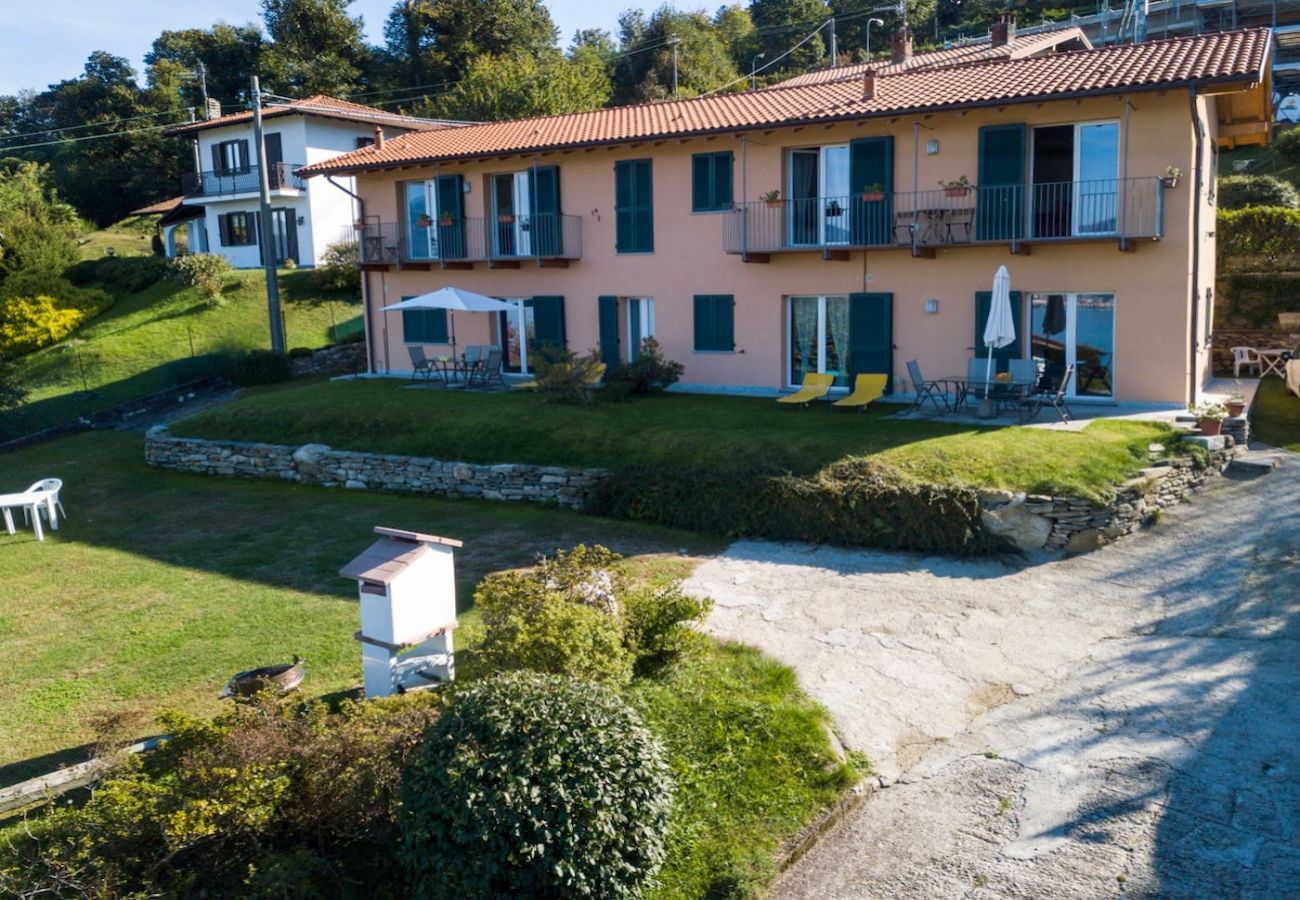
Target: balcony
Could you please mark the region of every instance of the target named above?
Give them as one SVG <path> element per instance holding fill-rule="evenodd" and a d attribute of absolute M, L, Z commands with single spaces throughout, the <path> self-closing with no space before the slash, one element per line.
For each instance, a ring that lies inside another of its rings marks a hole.
<path fill-rule="evenodd" d="M 475 262 L 486 262 L 491 268 L 517 268 L 525 261 L 544 267 L 567 267 L 570 261 L 581 259 L 581 219 L 577 216 L 558 214 L 540 214 L 531 216 L 503 216 L 490 219 L 478 217 L 438 219 L 404 227 L 402 223 L 368 222 L 361 228 L 347 227 L 341 240 L 358 242 L 360 265 L 373 268 L 389 267 L 426 269 L 436 265 L 442 268 L 471 268 Z"/>
<path fill-rule="evenodd" d="M 231 171 L 207 171 L 199 173 L 187 173 L 182 176 L 182 190 L 185 198 L 212 198 L 243 194 L 258 194 L 261 188 L 259 167 L 251 166 L 246 169 Z M 304 188 L 303 180 L 296 174 L 301 165 L 274 162 L 268 169 L 268 181 L 271 192 L 290 190 L 298 191 Z"/>
<path fill-rule="evenodd" d="M 907 248 L 916 257 L 932 257 L 937 249 L 974 245 L 1009 245 L 1013 252 L 1028 252 L 1033 244 L 1073 241 L 1116 240 L 1122 249 L 1131 250 L 1137 240 L 1157 240 L 1162 236 L 1164 184 L 1158 177 L 872 194 L 738 204 L 724 224 L 724 251 L 754 262 L 766 262 L 773 253 L 818 252 L 828 259 L 847 259 L 849 250 Z"/>

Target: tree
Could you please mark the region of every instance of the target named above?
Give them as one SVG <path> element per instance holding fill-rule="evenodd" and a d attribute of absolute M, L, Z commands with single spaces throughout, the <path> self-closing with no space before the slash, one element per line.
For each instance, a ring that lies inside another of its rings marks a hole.
<path fill-rule="evenodd" d="M 772 64 L 812 31 L 829 16 L 829 11 L 823 0 L 751 0 L 750 13 L 756 31 L 756 52 L 764 52 L 767 64 L 780 71 L 799 72 L 815 66 L 826 58 L 827 48 L 824 30 L 778 63 Z"/>
<path fill-rule="evenodd" d="M 601 107 L 610 97 L 610 81 L 603 62 L 595 58 L 572 60 L 552 49 L 540 55 L 479 56 L 471 64 L 464 78 L 449 92 L 434 102 L 432 111 L 443 117 L 476 121 L 485 121 L 576 112 Z"/>
<path fill-rule="evenodd" d="M 743 74 L 748 73 L 756 50 L 755 27 L 748 8 L 735 3 L 718 8 L 713 20 L 715 33 L 727 48 L 737 69 Z"/>
<path fill-rule="evenodd" d="M 702 12 L 680 12 L 666 4 L 654 12 L 647 21 L 639 11 L 625 13 L 620 22 L 623 35 L 623 56 L 615 63 L 615 101 L 622 103 L 664 99 L 673 96 L 673 38 L 677 40 L 678 95 L 689 97 L 730 84 L 740 77 L 728 48 L 720 38 L 708 16 Z"/>
<path fill-rule="evenodd" d="M 77 257 L 76 238 L 79 224 L 75 210 L 69 205 L 60 201 L 52 185 L 48 166 L 9 159 L 0 170 L 0 283 L 16 272 L 29 272 L 58 277 Z"/>
<path fill-rule="evenodd" d="M 262 0 L 263 18 L 272 43 L 262 59 L 267 84 L 276 91 L 295 96 L 318 94 L 343 95 L 354 91 L 360 86 L 363 69 L 369 64 L 369 50 L 364 40 L 362 19 L 347 14 L 353 0 Z"/>
<path fill-rule="evenodd" d="M 246 99 L 249 86 L 249 76 L 260 71 L 261 59 L 267 45 L 260 27 L 255 22 L 236 26 L 220 22 L 208 29 L 189 29 L 162 32 L 143 59 L 148 69 L 149 84 L 156 87 L 169 71 L 193 72 L 199 62 L 205 65 L 207 95 L 227 105 L 234 105 Z M 201 108 L 203 99 L 202 87 L 197 78 L 187 78 L 180 87 L 181 98 L 186 105 Z"/>
<path fill-rule="evenodd" d="M 925 36 L 932 33 L 938 0 L 906 0 L 907 19 L 892 11 L 868 13 L 884 4 L 874 0 L 829 0 L 830 11 L 837 17 L 836 37 L 839 53 L 863 59 L 868 44 L 867 35 L 869 20 L 874 17 L 883 21 L 885 25 L 872 27 L 870 44 L 873 57 L 887 56 L 891 36 L 906 23 L 918 42 L 923 41 Z"/>

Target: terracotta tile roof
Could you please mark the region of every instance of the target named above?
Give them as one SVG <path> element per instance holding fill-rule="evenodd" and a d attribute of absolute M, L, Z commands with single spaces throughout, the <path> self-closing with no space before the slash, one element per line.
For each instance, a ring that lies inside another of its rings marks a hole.
<path fill-rule="evenodd" d="M 897 64 L 879 61 L 808 72 L 780 82 L 768 88 L 802 86 L 860 77 L 870 67 L 874 66 L 878 75 L 892 75 L 919 68 L 963 64 L 988 60 L 1025 58 L 1067 44 L 1075 44 L 1083 48 L 1091 48 L 1091 44 L 1080 28 L 1070 27 L 1028 35 L 1018 35 L 1006 44 L 995 47 L 987 36 L 959 46 L 915 54 L 909 62 Z"/>
<path fill-rule="evenodd" d="M 372 146 L 300 169 L 303 176 L 339 171 L 361 171 L 440 161 L 751 130 L 808 123 L 850 120 L 931 111 L 1163 88 L 1194 82 L 1260 80 L 1271 55 L 1269 29 L 1260 28 L 1061 53 L 1047 56 L 920 68 L 877 79 L 874 97 L 865 101 L 859 79 L 610 108 L 565 115 L 515 120 L 431 131 L 413 132 L 388 140 L 382 151 Z"/>
<path fill-rule="evenodd" d="M 169 213 L 178 209 L 184 202 L 184 196 L 179 196 L 165 200 L 131 211 L 128 215 L 133 216 L 144 216 Z"/>
<path fill-rule="evenodd" d="M 323 95 L 316 95 L 305 99 L 263 108 L 263 119 L 292 115 L 309 115 L 409 129 L 426 129 L 456 126 L 464 123 L 407 116 Z M 253 115 L 251 110 L 228 114 L 214 119 L 174 126 L 163 131 L 168 135 L 189 135 L 204 130 L 252 121 Z"/>

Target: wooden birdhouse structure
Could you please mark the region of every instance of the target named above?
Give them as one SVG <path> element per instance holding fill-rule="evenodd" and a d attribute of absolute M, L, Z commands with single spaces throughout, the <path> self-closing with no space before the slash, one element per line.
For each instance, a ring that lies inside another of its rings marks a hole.
<path fill-rule="evenodd" d="M 457 626 L 454 565 L 454 549 L 463 546 L 460 541 L 428 534 L 383 527 L 374 528 L 381 538 L 340 570 L 341 576 L 357 580 L 359 594 L 361 627 L 355 635 L 361 646 L 366 697 L 378 697 L 448 682 L 454 679 L 454 656 L 452 633 Z"/>

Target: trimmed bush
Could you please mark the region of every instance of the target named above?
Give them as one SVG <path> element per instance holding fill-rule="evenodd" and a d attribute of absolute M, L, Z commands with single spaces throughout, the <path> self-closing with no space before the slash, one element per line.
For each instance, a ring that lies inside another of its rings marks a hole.
<path fill-rule="evenodd" d="M 63 307 L 53 298 L 47 295 L 42 295 L 32 298 L 11 298 L 0 303 L 0 348 L 11 354 L 24 354 L 61 341 L 83 324 L 87 317 L 86 313 L 78 309 Z"/>
<path fill-rule="evenodd" d="M 658 342 L 653 338 L 648 338 L 643 341 L 639 354 L 635 360 L 617 366 L 606 374 L 603 396 L 613 400 L 621 400 L 633 396 L 645 396 L 661 393 L 680 379 L 684 371 L 682 364 L 666 359 Z"/>
<path fill-rule="evenodd" d="M 1293 126 L 1276 134 L 1273 141 L 1273 147 L 1275 152 L 1294 165 L 1300 165 L 1300 127 Z"/>
<path fill-rule="evenodd" d="M 133 293 L 141 291 L 163 279 L 169 273 L 169 260 L 155 256 L 142 256 L 140 257 L 108 257 L 97 261 L 94 271 L 95 279 L 107 285 L 125 290 Z"/>
<path fill-rule="evenodd" d="M 1300 196 L 1293 185 L 1276 177 L 1265 175 L 1232 175 L 1219 178 L 1217 200 L 1220 209 L 1235 210 L 1257 206 L 1295 208 L 1300 206 Z"/>
<path fill-rule="evenodd" d="M 692 631 L 688 623 L 704 620 L 711 608 L 711 601 L 690 596 L 683 593 L 677 584 L 662 588 L 643 588 L 626 594 L 622 602 L 625 642 L 640 659 L 658 659 L 679 653 L 685 650 Z"/>
<path fill-rule="evenodd" d="M 235 385 L 243 387 L 286 382 L 292 379 L 292 368 L 288 355 L 267 350 L 252 350 L 235 355 L 231 361 L 229 375 L 230 379 Z"/>
<path fill-rule="evenodd" d="M 403 773 L 399 819 L 402 836 L 401 856 L 414 895 L 422 898 L 573 897 L 615 898 L 640 896 L 665 858 L 665 835 L 674 787 L 661 748 L 632 709 L 608 688 L 564 677 L 514 673 L 491 678 L 457 694 L 452 705 L 426 733 Z"/>
<path fill-rule="evenodd" d="M 288 349 L 288 355 L 290 359 L 306 359 L 311 358 L 314 354 L 313 348 L 300 346 Z"/>
<path fill-rule="evenodd" d="M 204 295 L 209 305 L 216 306 L 220 305 L 222 292 L 227 278 L 234 269 L 231 264 L 223 255 L 208 253 L 182 255 L 170 261 L 169 268 L 169 276 L 183 284 L 198 287 Z"/>
<path fill-rule="evenodd" d="M 1261 257 L 1270 261 L 1281 256 L 1295 254 L 1300 246 L 1300 210 L 1280 207 L 1252 207 L 1239 210 L 1221 210 L 1217 217 L 1217 230 L 1218 248 L 1221 258 L 1242 257 Z"/>
<path fill-rule="evenodd" d="M 359 246 L 356 241 L 334 243 L 328 246 L 322 256 L 322 262 L 312 273 L 313 280 L 318 287 L 326 291 L 343 292 L 360 297 L 361 281 Z"/>

